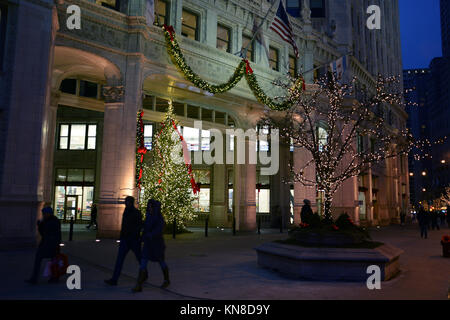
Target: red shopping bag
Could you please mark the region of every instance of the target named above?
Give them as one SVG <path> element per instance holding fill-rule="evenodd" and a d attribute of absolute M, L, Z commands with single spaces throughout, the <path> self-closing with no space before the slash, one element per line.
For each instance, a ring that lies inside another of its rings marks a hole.
<path fill-rule="evenodd" d="M 51 276 L 54 278 L 58 278 L 63 275 L 65 274 L 69 264 L 68 263 L 68 259 L 67 255 L 60 253 L 59 253 L 52 259 L 50 268 L 51 270 Z"/>

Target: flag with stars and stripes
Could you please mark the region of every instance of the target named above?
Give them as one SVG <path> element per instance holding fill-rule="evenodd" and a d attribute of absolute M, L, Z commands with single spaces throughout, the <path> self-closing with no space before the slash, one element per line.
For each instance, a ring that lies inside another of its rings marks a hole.
<path fill-rule="evenodd" d="M 298 49 L 294 39 L 293 32 L 288 16 L 284 7 L 282 1 L 280 1 L 278 9 L 270 28 L 274 31 L 285 41 L 292 45 L 295 54 L 298 59 L 299 56 Z"/>

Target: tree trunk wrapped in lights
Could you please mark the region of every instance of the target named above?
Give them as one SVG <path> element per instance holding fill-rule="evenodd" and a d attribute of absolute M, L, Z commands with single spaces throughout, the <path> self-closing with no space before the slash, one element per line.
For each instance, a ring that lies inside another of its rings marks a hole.
<path fill-rule="evenodd" d="M 295 170 L 291 169 L 292 176 L 289 182 L 299 182 L 306 186 L 314 186 L 323 192 L 324 198 L 324 217 L 326 221 L 332 222 L 332 212 L 333 196 L 347 179 L 364 174 L 372 164 L 379 163 L 386 159 L 408 154 L 412 146 L 412 137 L 407 129 L 395 128 L 385 120 L 381 109 L 394 104 L 401 106 L 403 104 L 402 95 L 388 88 L 399 84 L 399 79 L 379 77 L 375 92 L 371 94 L 363 89 L 357 89 L 355 85 L 356 79 L 349 84 L 340 84 L 330 74 L 327 79 L 323 79 L 318 82 L 317 90 L 307 94 L 297 91 L 291 99 L 295 102 L 293 107 L 284 114 L 273 112 L 263 120 L 263 124 L 279 128 L 281 136 L 291 139 L 295 148 L 301 148 L 311 154 L 311 160 Z M 315 167 L 316 177 L 308 177 L 304 173 L 309 166 Z"/>

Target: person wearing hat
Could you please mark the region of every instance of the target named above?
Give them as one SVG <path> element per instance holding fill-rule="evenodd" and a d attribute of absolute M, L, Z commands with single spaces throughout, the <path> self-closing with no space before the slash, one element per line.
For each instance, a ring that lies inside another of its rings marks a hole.
<path fill-rule="evenodd" d="M 37 221 L 38 231 L 41 237 L 35 257 L 34 265 L 31 278 L 25 281 L 31 284 L 36 284 L 38 279 L 42 260 L 47 258 L 52 259 L 59 253 L 61 240 L 61 225 L 59 220 L 53 213 L 53 209 L 50 207 L 44 207 L 42 210 L 42 219 Z M 49 282 L 56 282 L 54 278 L 50 278 Z"/>
<path fill-rule="evenodd" d="M 169 286 L 170 282 L 169 277 L 169 270 L 167 265 L 165 262 L 165 244 L 163 236 L 163 233 L 165 222 L 161 212 L 161 203 L 155 199 L 150 199 L 147 204 L 146 217 L 144 224 L 142 237 L 144 243 L 142 252 L 142 256 L 138 278 L 136 286 L 131 290 L 134 292 L 142 292 L 142 285 L 148 278 L 147 266 L 149 261 L 158 262 L 162 270 L 164 278 L 164 281 L 160 288 L 165 288 Z"/>
<path fill-rule="evenodd" d="M 126 207 L 123 214 L 120 236 L 120 242 L 118 254 L 112 278 L 105 280 L 105 283 L 112 286 L 116 286 L 127 254 L 131 250 L 135 255 L 139 264 L 141 259 L 141 247 L 140 234 L 142 227 L 142 216 L 140 211 L 135 206 L 135 199 L 131 196 L 127 196 L 125 199 L 125 203 Z"/>

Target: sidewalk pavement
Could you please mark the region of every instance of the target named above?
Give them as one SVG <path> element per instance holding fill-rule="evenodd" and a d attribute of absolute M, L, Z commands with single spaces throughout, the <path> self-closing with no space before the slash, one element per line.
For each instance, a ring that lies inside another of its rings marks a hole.
<path fill-rule="evenodd" d="M 82 290 L 68 290 L 64 278 L 59 284 L 47 284 L 43 278 L 37 286 L 32 286 L 23 282 L 31 272 L 34 250 L 0 252 L 0 271 L 2 275 L 0 283 L 0 299 L 244 299 L 260 300 L 271 299 L 285 299 L 289 300 L 306 299 L 446 299 L 450 285 L 450 259 L 443 259 L 440 238 L 445 234 L 450 234 L 450 229 L 445 228 L 440 231 L 429 231 L 429 239 L 421 239 L 417 225 L 383 227 L 370 231 L 374 240 L 389 243 L 406 251 L 400 258 L 402 273 L 391 281 L 383 282 L 381 290 L 369 291 L 364 283 L 298 281 L 286 278 L 277 273 L 259 267 L 256 262 L 256 254 L 253 248 L 265 242 L 286 238 L 286 233 L 282 234 L 274 230 L 266 230 L 260 235 L 249 233 L 233 236 L 229 230 L 211 229 L 207 239 L 199 228 L 192 234 L 179 235 L 176 239 L 167 238 L 166 260 L 170 269 L 172 283 L 167 291 L 158 288 L 163 279 L 159 265 L 155 263 L 149 264 L 149 277 L 142 293 L 133 294 L 130 289 L 134 286 L 138 268 L 134 255 L 130 252 L 125 262 L 122 275 L 118 287 L 108 287 L 102 282 L 111 276 L 117 253 L 118 243 L 114 240 L 103 239 L 96 243 L 95 231 L 87 231 L 84 226 L 75 226 L 74 241 L 68 243 L 67 231 L 63 236 L 64 244 L 63 250 L 69 257 L 69 263 L 80 266 L 82 273 Z"/>

